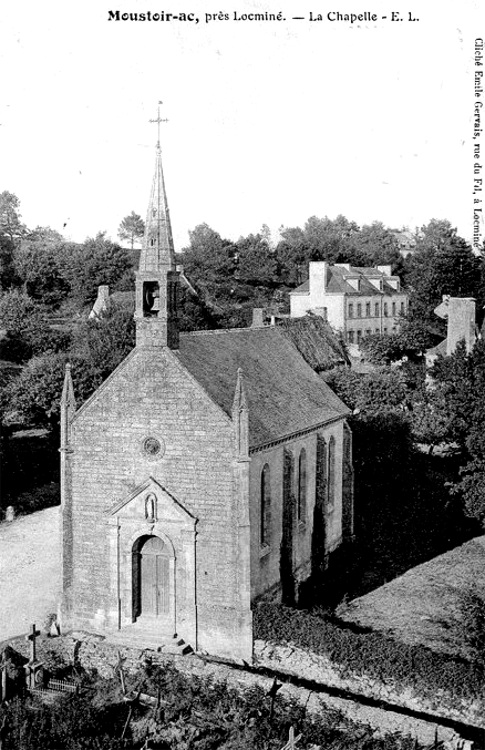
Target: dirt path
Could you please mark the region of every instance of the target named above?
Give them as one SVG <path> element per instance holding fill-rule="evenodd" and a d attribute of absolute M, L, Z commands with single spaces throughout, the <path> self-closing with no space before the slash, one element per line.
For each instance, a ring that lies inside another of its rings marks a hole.
<path fill-rule="evenodd" d="M 59 553 L 59 507 L 54 507 L 25 516 L 22 516 L 10 523 L 0 523 L 0 641 L 27 632 L 31 623 L 42 627 L 48 614 L 56 612 L 60 586 Z"/>

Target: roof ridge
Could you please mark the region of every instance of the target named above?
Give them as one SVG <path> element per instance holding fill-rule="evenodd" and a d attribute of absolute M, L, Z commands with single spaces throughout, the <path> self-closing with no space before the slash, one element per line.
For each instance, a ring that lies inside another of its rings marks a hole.
<path fill-rule="evenodd" d="M 180 335 L 184 337 L 193 336 L 201 336 L 214 334 L 218 335 L 237 332 L 253 332 L 265 330 L 278 330 L 278 326 L 267 325 L 262 327 L 240 327 L 220 329 L 201 330 L 193 331 L 189 331 L 181 332 Z"/>

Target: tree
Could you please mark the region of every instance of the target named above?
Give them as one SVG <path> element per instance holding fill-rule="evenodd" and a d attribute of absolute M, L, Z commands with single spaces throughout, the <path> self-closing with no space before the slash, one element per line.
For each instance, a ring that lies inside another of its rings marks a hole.
<path fill-rule="evenodd" d="M 74 334 L 70 355 L 83 362 L 86 378 L 80 373 L 76 376 L 78 380 L 78 386 L 83 400 L 89 396 L 100 384 L 111 373 L 133 348 L 135 343 L 135 324 L 132 310 L 124 305 L 110 301 L 105 311 L 98 317 L 86 320 L 78 326 Z"/>
<path fill-rule="evenodd" d="M 433 452 L 435 446 L 446 441 L 451 441 L 453 437 L 453 418 L 448 407 L 445 388 L 437 386 L 423 390 L 420 395 L 414 399 L 410 414 L 413 437 L 416 442 L 428 445 L 429 455 Z"/>
<path fill-rule="evenodd" d="M 15 247 L 15 243 L 6 235 L 0 235 L 0 289 L 6 289 L 13 285 L 16 281 L 16 277 L 13 258 Z"/>
<path fill-rule="evenodd" d="M 204 223 L 195 227 L 195 229 L 189 232 L 190 245 L 182 251 L 184 268 L 193 283 L 208 287 L 215 292 L 215 284 L 218 282 L 223 284 L 232 278 L 235 269 L 234 256 L 234 247 L 228 240 L 224 240 L 217 232 Z"/>
<path fill-rule="evenodd" d="M 359 226 L 353 221 L 349 221 L 344 215 L 338 215 L 334 221 L 326 217 L 322 219 L 315 216 L 310 217 L 305 224 L 304 231 L 305 240 L 309 249 L 311 260 L 326 260 L 330 263 L 351 261 L 354 244 L 353 236 L 359 231 Z"/>
<path fill-rule="evenodd" d="M 51 428 L 57 424 L 59 419 L 60 403 L 64 377 L 64 370 L 67 359 L 66 354 L 51 353 L 31 358 L 18 377 L 7 386 L 7 406 L 5 410 L 12 417 L 26 425 L 33 425 Z"/>
<path fill-rule="evenodd" d="M 443 392 L 450 425 L 450 437 L 457 443 L 461 453 L 460 479 L 453 484 L 452 493 L 462 498 L 468 516 L 476 519 L 485 527 L 485 403 L 482 396 L 485 391 L 485 341 L 479 340 L 475 345 L 471 353 L 467 354 L 464 344 L 460 343 L 452 356 L 438 358 L 431 372 L 436 384 Z"/>
<path fill-rule="evenodd" d="M 394 234 L 380 222 L 374 222 L 361 228 L 353 221 L 340 214 L 334 220 L 312 216 L 306 222 L 304 227 L 279 228 L 281 239 L 276 248 L 276 257 L 283 282 L 294 287 L 307 277 L 309 261 L 327 260 L 330 264 L 344 262 L 359 266 L 370 266 L 380 264 L 392 264 L 393 272 L 403 274 L 404 264 L 398 248 L 398 244 Z"/>
<path fill-rule="evenodd" d="M 26 226 L 21 223 L 19 210 L 20 202 L 16 195 L 7 191 L 3 191 L 0 195 L 0 235 L 4 233 L 13 243 L 15 239 L 24 234 Z"/>
<path fill-rule="evenodd" d="M 105 312 L 97 318 L 84 321 L 76 330 L 69 352 L 51 352 L 34 357 L 24 367 L 20 376 L 7 387 L 7 405 L 5 409 L 27 424 L 41 425 L 53 429 L 58 427 L 65 362 L 70 361 L 72 366 L 72 374 L 78 406 L 82 404 L 111 373 L 133 348 L 135 340 L 135 327 L 132 311 L 123 306 L 111 302 Z"/>
<path fill-rule="evenodd" d="M 465 456 L 470 433 L 479 414 L 475 408 L 480 405 L 481 393 L 480 386 L 485 384 L 485 349 L 484 342 L 478 341 L 471 354 L 467 354 L 464 342 L 460 342 L 452 356 L 438 357 L 430 371 L 434 384 L 434 388 L 442 392 L 450 423 L 450 439 L 457 443 L 461 451 Z"/>
<path fill-rule="evenodd" d="M 363 225 L 359 232 L 353 234 L 354 253 L 360 255 L 362 265 L 367 266 L 375 266 L 385 264 L 391 264 L 393 273 L 403 276 L 404 270 L 404 264 L 403 259 L 399 251 L 399 246 L 395 234 L 380 222 L 376 221 L 368 225 Z"/>
<path fill-rule="evenodd" d="M 70 290 L 70 286 L 63 273 L 63 254 L 65 250 L 65 240 L 57 231 L 47 227 L 37 227 L 16 246 L 13 255 L 14 270 L 19 280 L 23 282 L 24 288 L 28 295 L 34 299 L 50 307 L 57 308 L 68 295 Z"/>
<path fill-rule="evenodd" d="M 398 370 L 385 368 L 366 374 L 358 373 L 347 368 L 335 368 L 325 377 L 326 381 L 335 392 L 347 405 L 361 417 L 382 416 L 391 413 L 403 414 L 409 397 L 408 390 L 403 374 Z"/>
<path fill-rule="evenodd" d="M 363 338 L 359 345 L 362 352 L 369 361 L 378 365 L 387 365 L 394 361 L 401 359 L 404 353 L 399 334 L 372 334 Z"/>
<path fill-rule="evenodd" d="M 52 330 L 45 320 L 45 310 L 33 300 L 25 292 L 15 289 L 4 294 L 0 300 L 0 326 L 5 329 L 6 334 L 1 344 L 1 353 L 4 358 L 16 362 L 23 362 L 35 355 L 48 351 L 58 351 L 66 348 L 70 339 L 70 335 L 58 331 Z"/>
<path fill-rule="evenodd" d="M 267 241 L 260 235 L 253 235 L 251 234 L 244 238 L 240 238 L 236 244 L 237 260 L 237 270 L 236 274 L 237 278 L 243 282 L 257 286 L 273 286 L 275 283 L 277 267 L 276 261 L 274 255 L 269 246 Z"/>
<path fill-rule="evenodd" d="M 447 221 L 432 220 L 427 226 L 423 227 L 421 235 L 418 239 L 415 252 L 410 259 L 408 280 L 411 291 L 409 320 L 428 324 L 435 328 L 440 324 L 433 310 L 440 303 L 444 294 L 461 297 L 472 296 L 481 298 L 481 270 L 482 262 L 474 256 L 470 246 L 460 237 Z"/>
<path fill-rule="evenodd" d="M 282 283 L 290 287 L 294 287 L 302 283 L 308 277 L 308 264 L 309 252 L 303 231 L 300 227 L 288 228 L 280 227 L 279 231 L 281 239 L 276 248 L 275 253 L 278 275 Z"/>
<path fill-rule="evenodd" d="M 178 323 L 180 331 L 213 330 L 219 326 L 212 312 L 202 300 L 190 290 L 181 284 L 178 299 Z"/>
<path fill-rule="evenodd" d="M 117 244 L 108 239 L 105 232 L 100 232 L 93 238 L 88 238 L 80 245 L 72 243 L 65 246 L 62 255 L 62 273 L 65 280 L 70 286 L 72 296 L 76 303 L 81 307 L 93 302 L 96 298 L 98 286 L 104 284 L 109 285 L 111 289 L 117 289 L 117 285 L 132 268 L 132 261 L 130 250 L 122 248 Z"/>
<path fill-rule="evenodd" d="M 145 229 L 145 225 L 141 217 L 133 211 L 123 219 L 118 228 L 118 236 L 122 241 L 129 240 L 132 251 L 135 243 L 137 242 L 143 237 Z"/>

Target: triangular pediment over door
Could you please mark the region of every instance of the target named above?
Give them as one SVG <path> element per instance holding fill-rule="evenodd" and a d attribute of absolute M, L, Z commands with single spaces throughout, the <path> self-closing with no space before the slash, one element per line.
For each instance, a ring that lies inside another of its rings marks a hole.
<path fill-rule="evenodd" d="M 157 628 L 161 637 L 173 636 L 176 632 L 195 649 L 197 644 L 196 587 L 196 533 L 197 519 L 184 503 L 153 477 L 149 477 L 109 509 L 106 514 L 109 531 L 111 587 L 117 598 L 118 628 L 135 627 L 139 630 L 148 629 L 152 635 Z M 154 588 L 153 600 L 149 605 L 149 592 Z"/>

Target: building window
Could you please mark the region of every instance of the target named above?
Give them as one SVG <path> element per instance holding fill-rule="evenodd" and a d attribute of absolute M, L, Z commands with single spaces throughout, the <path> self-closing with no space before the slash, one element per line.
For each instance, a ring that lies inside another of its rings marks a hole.
<path fill-rule="evenodd" d="M 397 330 L 395 326 L 392 328 L 392 333 L 396 333 L 396 329 Z"/>
<path fill-rule="evenodd" d="M 401 301 L 401 314 L 404 314 L 405 312 L 405 305 L 404 301 Z"/>
<path fill-rule="evenodd" d="M 379 303 L 375 303 L 375 317 L 379 317 Z"/>
<path fill-rule="evenodd" d="M 371 313 L 371 305 L 369 301 L 365 306 L 365 313 L 366 317 L 370 317 Z"/>
<path fill-rule="evenodd" d="M 348 316 L 349 318 L 353 318 L 353 304 L 351 303 L 349 303 L 348 308 Z"/>
<path fill-rule="evenodd" d="M 365 331 L 365 335 L 368 336 L 370 336 L 372 332 L 371 329 L 366 329 Z"/>
<path fill-rule="evenodd" d="M 396 313 L 396 303 L 394 302 L 392 302 L 392 316 L 395 317 Z"/>
<path fill-rule="evenodd" d="M 354 331 L 350 330 L 352 331 L 348 331 L 347 337 L 348 339 L 348 343 L 353 344 L 354 342 Z"/>
<path fill-rule="evenodd" d="M 386 301 L 383 306 L 383 311 L 384 317 L 388 317 L 388 304 Z"/>
<path fill-rule="evenodd" d="M 269 546 L 270 536 L 270 516 L 271 504 L 270 481 L 270 470 L 268 464 L 266 464 L 263 469 L 261 474 L 260 493 L 260 542 L 261 546 Z"/>
<path fill-rule="evenodd" d="M 388 328 L 386 327 L 385 326 L 383 330 L 384 334 L 387 334 L 388 332 Z"/>
<path fill-rule="evenodd" d="M 362 337 L 362 332 L 361 330 L 357 330 L 357 343 L 359 343 Z"/>
<path fill-rule="evenodd" d="M 360 318 L 362 317 L 362 305 L 363 304 L 359 303 L 357 305 L 357 317 Z"/>
<path fill-rule="evenodd" d="M 379 332 L 379 328 L 375 328 L 375 333 L 378 334 Z"/>
<path fill-rule="evenodd" d="M 302 449 L 300 453 L 299 460 L 298 488 L 297 507 L 298 521 L 302 524 L 306 523 L 307 509 L 307 462 L 305 449 Z"/>
<path fill-rule="evenodd" d="M 328 444 L 328 469 L 327 473 L 328 481 L 328 494 L 327 498 L 329 509 L 333 508 L 335 500 L 335 439 L 332 435 Z"/>

